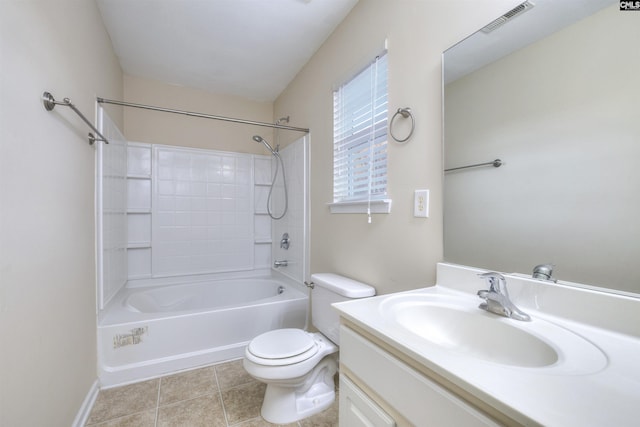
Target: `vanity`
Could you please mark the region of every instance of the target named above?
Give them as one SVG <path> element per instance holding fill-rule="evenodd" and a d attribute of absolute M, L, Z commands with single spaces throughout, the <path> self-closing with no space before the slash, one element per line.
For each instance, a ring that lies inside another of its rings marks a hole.
<path fill-rule="evenodd" d="M 341 315 L 340 356 L 340 424 L 347 426 L 494 426 L 498 425 L 557 426 L 631 426 L 640 423 L 640 300 L 633 297 L 527 278 L 517 274 L 505 274 L 511 300 L 531 317 L 531 321 L 521 321 L 496 315 L 480 309 L 477 291 L 487 287 L 477 276 L 487 270 L 440 262 L 437 286 L 333 305 Z"/>
<path fill-rule="evenodd" d="M 639 426 L 640 422 L 640 233 L 636 212 L 640 211 L 640 177 L 638 173 L 640 122 L 637 118 L 639 56 L 620 40 L 640 40 L 640 14 L 621 11 L 616 0 L 537 0 L 524 2 L 443 53 L 444 168 L 444 262 L 438 265 L 436 286 L 334 305 L 341 315 L 340 354 L 340 424 L 346 427 L 371 426 L 501 426 Z M 510 301 L 525 314 L 520 321 L 479 309 L 489 295 L 486 283 L 477 275 L 489 272 L 521 272 L 491 276 L 505 277 Z M 532 279 L 532 267 L 555 264 L 557 281 Z"/>

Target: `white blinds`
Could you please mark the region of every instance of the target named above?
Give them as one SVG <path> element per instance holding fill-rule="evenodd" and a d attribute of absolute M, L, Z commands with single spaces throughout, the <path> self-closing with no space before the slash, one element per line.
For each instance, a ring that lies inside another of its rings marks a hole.
<path fill-rule="evenodd" d="M 376 58 L 372 64 L 334 92 L 334 203 L 344 202 L 377 200 L 385 198 L 387 193 L 387 59 L 386 53 Z"/>

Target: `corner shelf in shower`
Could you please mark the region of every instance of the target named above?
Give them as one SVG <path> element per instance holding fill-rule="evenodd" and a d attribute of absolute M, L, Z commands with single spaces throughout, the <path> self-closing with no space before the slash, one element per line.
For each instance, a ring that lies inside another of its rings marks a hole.
<path fill-rule="evenodd" d="M 128 232 L 127 248 L 128 264 L 128 279 L 152 278 L 151 258 L 152 244 L 151 240 L 152 192 L 152 151 L 151 144 L 129 141 L 127 149 L 128 157 L 126 177 L 128 196 L 127 210 Z"/>
<path fill-rule="evenodd" d="M 151 199 L 152 195 L 151 190 L 151 175 L 144 173 L 133 173 L 129 172 L 127 175 L 127 194 L 128 204 L 127 214 L 151 214 Z"/>
<path fill-rule="evenodd" d="M 270 238 L 257 238 L 254 240 L 254 244 L 270 244 L 272 243 L 272 239 Z"/>

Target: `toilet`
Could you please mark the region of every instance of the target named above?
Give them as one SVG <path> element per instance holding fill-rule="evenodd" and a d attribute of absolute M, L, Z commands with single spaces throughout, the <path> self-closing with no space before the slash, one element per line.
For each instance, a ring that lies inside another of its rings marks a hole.
<path fill-rule="evenodd" d="M 332 303 L 374 296 L 376 290 L 369 285 L 332 273 L 313 274 L 311 278 L 314 286 L 311 297 L 312 323 L 320 332 L 308 332 L 301 329 L 279 329 L 267 332 L 256 337 L 247 345 L 243 362 L 245 370 L 254 378 L 267 384 L 261 412 L 262 417 L 268 422 L 276 424 L 285 424 L 294 422 L 320 412 L 330 406 L 335 398 L 335 387 L 334 376 L 338 369 L 337 356 L 339 341 L 339 314 L 331 307 Z"/>

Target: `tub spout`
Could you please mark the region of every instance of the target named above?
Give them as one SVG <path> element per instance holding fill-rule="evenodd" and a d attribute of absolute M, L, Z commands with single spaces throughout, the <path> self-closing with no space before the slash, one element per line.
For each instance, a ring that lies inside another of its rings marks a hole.
<path fill-rule="evenodd" d="M 274 266 L 275 268 L 284 267 L 288 266 L 288 261 L 286 260 L 279 260 L 281 261 L 276 260 L 275 262 L 274 260 Z"/>

